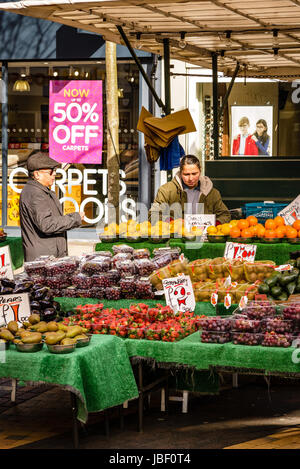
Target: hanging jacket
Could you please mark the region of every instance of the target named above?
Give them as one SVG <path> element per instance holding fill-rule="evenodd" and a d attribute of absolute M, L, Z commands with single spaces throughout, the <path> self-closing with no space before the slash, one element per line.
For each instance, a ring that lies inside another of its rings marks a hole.
<path fill-rule="evenodd" d="M 159 219 L 161 213 L 168 215 L 170 212 L 169 207 L 172 206 L 174 213 L 170 213 L 172 218 L 184 218 L 184 205 L 187 204 L 187 194 L 183 188 L 179 171 L 173 179 L 173 180 L 161 186 L 149 211 L 148 217 L 152 223 L 156 223 Z M 216 214 L 216 221 L 222 224 L 230 221 L 231 218 L 229 210 L 223 202 L 219 191 L 213 187 L 213 182 L 206 176 L 200 176 L 199 180 L 200 184 L 199 203 L 204 204 L 204 214 Z"/>
<path fill-rule="evenodd" d="M 42 255 L 51 255 L 55 257 L 63 257 L 68 254 L 67 245 L 67 236 L 66 231 L 73 228 L 81 226 L 81 218 L 79 212 L 63 215 L 61 205 L 55 193 L 48 188 L 33 179 L 29 179 L 21 193 L 19 205 L 21 233 L 25 261 L 31 261 Z"/>

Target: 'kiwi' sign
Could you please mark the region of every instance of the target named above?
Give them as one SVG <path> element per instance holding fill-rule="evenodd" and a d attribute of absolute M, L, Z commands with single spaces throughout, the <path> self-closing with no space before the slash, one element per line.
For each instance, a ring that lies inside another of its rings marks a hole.
<path fill-rule="evenodd" d="M 30 308 L 29 295 L 28 293 L 13 293 L 6 295 L 0 295 L 0 325 L 5 326 L 11 321 L 17 321 L 20 325 L 24 321 L 30 316 L 31 312 Z"/>
<path fill-rule="evenodd" d="M 12 266 L 10 250 L 10 249 L 8 245 L 1 248 L 0 249 L 0 279 L 2 278 L 6 278 L 12 280 L 14 279 L 13 271 Z"/>

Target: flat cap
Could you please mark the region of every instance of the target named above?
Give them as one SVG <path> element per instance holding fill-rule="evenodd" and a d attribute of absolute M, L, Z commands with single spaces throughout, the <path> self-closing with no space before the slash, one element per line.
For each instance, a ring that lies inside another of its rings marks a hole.
<path fill-rule="evenodd" d="M 33 171 L 43 169 L 52 169 L 60 166 L 60 163 L 56 161 L 49 157 L 47 153 L 42 152 L 38 152 L 29 156 L 27 160 L 27 167 L 28 171 Z"/>

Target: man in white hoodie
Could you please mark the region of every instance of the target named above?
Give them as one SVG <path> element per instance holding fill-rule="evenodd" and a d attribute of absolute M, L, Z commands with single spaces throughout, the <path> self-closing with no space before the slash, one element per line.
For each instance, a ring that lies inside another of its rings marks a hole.
<path fill-rule="evenodd" d="M 231 218 L 229 210 L 223 202 L 219 191 L 213 187 L 212 181 L 206 176 L 201 176 L 201 167 L 198 158 L 193 155 L 185 155 L 180 162 L 180 168 L 173 180 L 161 186 L 157 194 L 149 212 L 149 219 L 153 224 L 162 217 L 164 219 L 170 214 L 172 218 L 184 218 L 184 214 L 194 214 L 198 213 L 211 214 L 215 214 L 217 224 L 221 224 L 229 222 Z"/>

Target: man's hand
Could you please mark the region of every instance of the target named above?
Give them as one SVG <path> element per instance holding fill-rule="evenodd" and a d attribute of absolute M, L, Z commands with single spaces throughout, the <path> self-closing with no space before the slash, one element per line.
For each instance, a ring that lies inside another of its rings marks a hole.
<path fill-rule="evenodd" d="M 85 216 L 85 212 L 80 212 L 80 213 L 81 218 L 82 222 Z"/>

